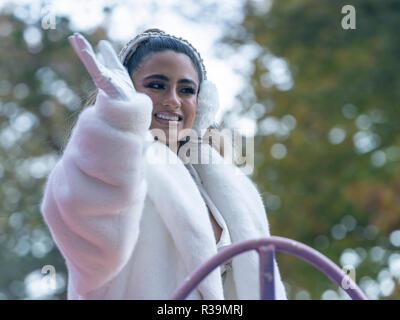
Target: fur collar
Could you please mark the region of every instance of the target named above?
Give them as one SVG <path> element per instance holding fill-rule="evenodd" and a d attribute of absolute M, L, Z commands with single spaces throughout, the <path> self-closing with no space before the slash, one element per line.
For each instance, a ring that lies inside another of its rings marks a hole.
<path fill-rule="evenodd" d="M 216 244 L 206 206 L 195 183 L 183 163 L 170 149 L 161 143 L 155 142 L 146 151 L 146 174 L 148 186 L 148 195 L 160 214 L 185 262 L 188 274 L 217 253 Z M 249 179 L 237 168 L 231 165 L 225 164 L 219 154 L 207 145 L 203 145 L 204 150 L 216 160 L 211 164 L 192 164 L 198 173 L 206 190 L 226 221 L 233 242 L 268 236 L 269 232 L 264 207 L 256 189 Z M 232 262 L 233 268 L 233 275 L 239 299 L 259 299 L 259 290 L 258 255 L 254 250 L 235 257 Z M 205 299 L 223 299 L 223 289 L 219 271 L 217 268 L 199 284 L 198 288 Z"/>

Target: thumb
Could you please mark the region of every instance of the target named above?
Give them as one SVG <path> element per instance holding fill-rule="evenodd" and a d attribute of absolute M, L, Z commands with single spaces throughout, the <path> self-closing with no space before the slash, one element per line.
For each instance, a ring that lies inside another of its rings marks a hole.
<path fill-rule="evenodd" d="M 98 44 L 98 48 L 101 55 L 104 61 L 105 66 L 112 69 L 120 69 L 125 70 L 124 66 L 123 66 L 118 57 L 110 42 L 106 40 L 100 40 Z"/>

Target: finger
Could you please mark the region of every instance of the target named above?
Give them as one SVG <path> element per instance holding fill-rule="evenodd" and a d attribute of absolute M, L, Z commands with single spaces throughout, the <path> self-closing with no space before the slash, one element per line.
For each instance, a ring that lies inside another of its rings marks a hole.
<path fill-rule="evenodd" d="M 82 60 L 81 54 L 80 50 L 81 51 L 77 43 L 76 39 L 76 37 L 77 39 L 76 34 L 74 34 L 70 36 L 69 35 L 68 40 L 69 42 L 72 47 L 77 55 L 78 55 L 79 59 Z"/>
<path fill-rule="evenodd" d="M 75 34 L 68 39 L 82 62 L 92 78 L 96 85 L 104 82 L 100 80 L 103 77 L 102 70 L 103 69 L 101 63 L 98 62 L 91 46 L 82 35 Z"/>
<path fill-rule="evenodd" d="M 85 49 L 89 52 L 93 53 L 93 55 L 95 54 L 91 45 L 86 39 L 84 36 L 78 33 L 75 33 L 75 40 L 78 46 L 81 50 Z"/>
<path fill-rule="evenodd" d="M 85 63 L 85 59 L 82 55 L 82 50 L 79 46 L 77 42 L 77 36 L 78 35 L 74 34 L 68 37 L 68 42 L 69 40 L 70 44 L 74 50 L 78 57 L 85 66 L 86 70 L 87 69 Z"/>
<path fill-rule="evenodd" d="M 101 54 L 104 60 L 105 64 L 106 67 L 113 68 L 119 68 L 117 69 L 125 70 L 124 66 L 123 66 L 118 57 L 110 42 L 106 40 L 100 40 L 98 44 L 98 47 Z"/>
<path fill-rule="evenodd" d="M 106 77 L 106 72 L 103 72 L 105 68 L 103 64 L 99 62 L 93 49 L 91 45 L 83 35 L 77 34 L 76 37 L 77 45 L 81 48 L 80 52 L 82 56 L 84 63 L 94 82 L 98 88 L 102 89 L 106 92 L 111 94 L 114 90 L 111 83 L 112 78 Z M 103 61 L 105 58 L 101 53 Z M 113 50 L 111 46 L 110 44 L 110 49 Z"/>
<path fill-rule="evenodd" d="M 96 61 L 97 59 L 98 63 L 104 66 L 106 66 L 106 62 L 105 62 L 103 57 L 101 53 L 99 52 L 97 52 L 95 58 L 96 56 Z"/>
<path fill-rule="evenodd" d="M 68 37 L 68 40 L 70 44 L 76 53 L 79 53 L 77 52 L 78 50 L 78 49 L 76 45 L 75 37 L 76 36 L 72 35 Z"/>
<path fill-rule="evenodd" d="M 91 45 L 86 39 L 86 38 L 79 34 L 77 34 L 75 40 L 76 38 L 76 43 L 82 54 L 86 52 L 87 53 L 82 55 L 85 56 L 85 57 L 89 55 L 91 57 L 89 61 L 91 62 L 95 62 L 95 64 L 97 67 L 97 69 L 101 69 L 101 63 L 97 60 L 96 55 Z"/>
<path fill-rule="evenodd" d="M 81 51 L 84 47 L 78 43 L 78 35 L 79 34 L 75 33 L 69 37 L 68 38 L 69 41 L 74 50 L 80 59 L 82 59 L 81 55 Z"/>
<path fill-rule="evenodd" d="M 102 69 L 95 56 L 90 52 L 89 52 L 85 49 L 80 51 L 82 61 L 95 84 L 98 85 L 99 82 L 104 76 Z"/>

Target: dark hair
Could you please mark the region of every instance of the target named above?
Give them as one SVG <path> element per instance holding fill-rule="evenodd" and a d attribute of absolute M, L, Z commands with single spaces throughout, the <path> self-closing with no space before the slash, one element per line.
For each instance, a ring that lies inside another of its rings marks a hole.
<path fill-rule="evenodd" d="M 169 38 L 160 36 L 155 36 L 147 39 L 140 43 L 140 44 L 132 55 L 125 64 L 125 66 L 130 76 L 140 67 L 144 60 L 144 58 L 151 54 L 161 52 L 168 50 L 171 50 L 178 53 L 182 53 L 188 56 L 191 60 L 196 70 L 198 75 L 199 83 L 201 83 L 203 79 L 201 68 L 199 62 L 193 53 L 192 49 L 187 45 L 173 38 Z"/>

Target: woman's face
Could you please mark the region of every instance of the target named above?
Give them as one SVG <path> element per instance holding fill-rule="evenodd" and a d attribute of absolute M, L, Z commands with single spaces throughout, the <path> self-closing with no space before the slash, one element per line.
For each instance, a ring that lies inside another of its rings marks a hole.
<path fill-rule="evenodd" d="M 145 93 L 152 99 L 153 105 L 152 121 L 149 129 L 161 129 L 164 133 L 167 140 L 165 141 L 167 145 L 179 136 L 179 132 L 183 129 L 188 129 L 192 127 L 194 121 L 197 104 L 197 94 L 199 87 L 199 81 L 197 73 L 190 59 L 187 55 L 169 50 L 161 52 L 154 53 L 146 57 L 132 78 L 135 87 L 138 92 Z"/>

